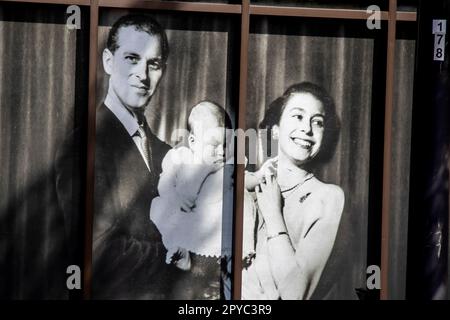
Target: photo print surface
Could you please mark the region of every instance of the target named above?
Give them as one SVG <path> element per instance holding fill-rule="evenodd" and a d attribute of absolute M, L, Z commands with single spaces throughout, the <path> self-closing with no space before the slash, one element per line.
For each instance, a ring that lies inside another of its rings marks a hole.
<path fill-rule="evenodd" d="M 227 133 L 233 128 L 235 107 L 232 93 L 233 19 L 213 15 L 116 11 L 101 11 L 99 33 L 98 72 L 95 181 L 95 203 L 93 245 L 93 267 L 92 288 L 93 298 L 118 299 L 230 299 L 233 196 L 233 158 Z"/>
<path fill-rule="evenodd" d="M 374 36 L 366 32 L 361 22 L 333 22 L 325 20 L 302 20 L 291 18 L 272 18 L 263 17 L 252 20 L 249 48 L 246 149 L 248 161 L 245 176 L 242 299 L 357 299 L 357 289 L 365 288 L 367 263 L 369 259 L 369 196 L 371 169 L 371 142 L 374 104 L 378 108 L 384 108 L 384 99 L 377 99 L 374 90 L 374 80 L 377 66 Z"/>
<path fill-rule="evenodd" d="M 0 299 L 68 299 L 71 294 L 66 282 L 68 276 L 66 272 L 69 265 L 77 265 L 82 269 L 84 239 L 82 226 L 84 207 L 83 179 L 85 175 L 83 154 L 85 147 L 82 135 L 74 135 L 75 128 L 82 129 L 87 109 L 87 67 L 86 36 L 88 32 L 85 9 L 80 11 L 81 30 L 66 28 L 66 6 L 1 3 L 0 8 L 0 159 L 3 164 L 0 173 Z"/>

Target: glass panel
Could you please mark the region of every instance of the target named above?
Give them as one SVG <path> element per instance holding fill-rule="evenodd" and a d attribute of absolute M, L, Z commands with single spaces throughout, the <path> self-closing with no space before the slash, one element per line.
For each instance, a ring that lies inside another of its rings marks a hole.
<path fill-rule="evenodd" d="M 414 70 L 415 62 L 415 45 L 416 23 L 398 23 L 395 56 L 395 84 L 393 114 L 392 141 L 392 158 L 391 169 L 394 173 L 391 180 L 390 228 L 389 255 L 389 299 L 405 299 L 406 281 L 406 274 L 408 222 L 410 174 L 411 123 L 413 95 Z"/>
<path fill-rule="evenodd" d="M 66 25 L 66 6 L 1 4 L 0 9 L 0 158 L 2 164 L 0 171 L 0 292 L 1 299 L 69 299 L 69 291 L 66 285 L 66 268 L 70 265 L 77 265 L 82 269 L 84 195 L 82 191 L 85 159 L 81 156 L 84 152 L 83 127 L 87 103 L 87 57 L 88 13 L 82 8 L 77 14 L 81 29 L 69 29 Z M 70 295 L 80 295 L 80 290 L 75 290 Z M 79 133 L 74 134 L 74 127 L 79 127 Z M 78 276 L 74 284 L 82 280 Z"/>
<path fill-rule="evenodd" d="M 99 57 L 103 64 L 98 66 L 98 97 L 95 181 L 95 204 L 93 266 L 93 298 L 160 299 L 209 299 L 230 298 L 231 279 L 230 275 L 232 235 L 231 231 L 233 195 L 232 183 L 233 161 L 231 154 L 225 166 L 220 165 L 228 153 L 224 151 L 224 129 L 233 127 L 235 112 L 237 97 L 233 94 L 238 78 L 233 72 L 234 68 L 232 59 L 238 51 L 234 50 L 240 24 L 240 17 L 209 14 L 159 13 L 151 12 L 152 16 L 142 15 L 142 10 L 130 16 L 125 11 L 101 10 L 99 33 Z M 109 43 L 107 39 L 117 22 L 122 26 Z M 164 40 L 163 32 L 167 36 L 168 45 Z"/>
<path fill-rule="evenodd" d="M 380 178 L 377 173 L 382 167 L 382 143 L 377 143 L 375 137 L 383 137 L 383 114 L 378 111 L 384 108 L 385 35 L 383 31 L 367 30 L 364 21 L 341 21 L 259 17 L 252 20 L 249 50 L 247 116 L 248 141 L 247 148 L 246 196 L 244 218 L 244 263 L 242 295 L 244 299 L 376 299 L 377 292 L 366 287 L 367 265 L 379 265 L 380 215 L 377 203 L 381 203 Z M 384 23 L 381 30 L 387 30 Z"/>

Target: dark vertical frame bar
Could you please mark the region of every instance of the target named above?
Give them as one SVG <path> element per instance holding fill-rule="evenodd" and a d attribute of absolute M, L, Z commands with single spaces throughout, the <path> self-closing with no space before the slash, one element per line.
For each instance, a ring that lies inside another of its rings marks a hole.
<path fill-rule="evenodd" d="M 371 89 L 372 87 L 370 127 L 370 147 L 368 197 L 367 224 L 366 261 L 366 267 L 375 265 L 380 267 L 381 263 L 382 206 L 383 186 L 384 143 L 386 88 L 387 44 L 387 38 L 388 20 L 381 22 L 381 29 L 373 36 L 373 58 L 372 62 L 373 68 Z M 365 295 L 360 297 L 360 299 L 369 300 L 380 300 L 380 289 L 367 290 Z"/>
<path fill-rule="evenodd" d="M 242 270 L 242 254 L 243 232 L 244 179 L 245 169 L 244 161 L 245 155 L 245 137 L 237 136 L 237 158 L 236 175 L 234 196 L 235 196 L 234 236 L 233 286 L 232 299 L 237 300 L 241 300 Z M 250 7 L 249 0 L 243 0 L 242 5 L 241 21 L 240 58 L 240 73 L 239 96 L 238 123 L 238 129 L 245 133 L 246 125 L 247 81 L 248 75 L 248 45 L 249 37 Z"/>
<path fill-rule="evenodd" d="M 86 186 L 86 182 L 87 132 L 88 103 L 89 95 L 89 69 L 86 67 L 89 63 L 90 34 L 89 33 L 89 7 L 84 5 L 81 9 L 81 28 L 76 31 L 76 58 L 75 81 L 75 93 L 82 93 L 75 96 L 75 113 L 74 115 L 76 127 L 80 132 L 76 142 L 77 148 L 80 148 L 80 157 L 76 158 L 79 171 L 77 169 L 75 173 L 80 175 L 78 184 L 74 180 L 72 189 L 76 190 L 80 189 L 79 200 L 78 221 L 76 224 L 81 230 L 77 230 L 78 234 L 76 243 L 68 243 L 74 250 L 76 263 L 84 270 L 84 256 L 85 224 L 86 218 L 84 213 L 86 196 L 85 190 Z M 69 290 L 69 300 L 79 300 L 83 299 L 83 290 Z"/>
<path fill-rule="evenodd" d="M 385 113 L 384 136 L 383 182 L 382 213 L 381 259 L 381 285 L 380 300 L 387 300 L 389 295 L 388 285 L 389 247 L 389 229 L 390 207 L 390 191 L 391 187 L 390 183 L 391 175 L 391 157 L 392 139 L 391 135 L 392 127 L 393 100 L 394 92 L 394 76 L 396 29 L 397 5 L 397 0 L 389 0 L 389 7 L 388 29 L 387 50 L 386 83 Z"/>
<path fill-rule="evenodd" d="M 90 35 L 89 58 L 89 85 L 88 108 L 87 135 L 87 153 L 86 174 L 85 233 L 85 241 L 84 272 L 83 285 L 84 291 L 83 293 L 84 299 L 90 299 L 91 295 L 92 263 L 92 233 L 94 206 L 94 186 L 95 154 L 96 112 L 96 79 L 98 35 L 98 23 L 99 13 L 98 0 L 91 0 L 90 7 Z"/>

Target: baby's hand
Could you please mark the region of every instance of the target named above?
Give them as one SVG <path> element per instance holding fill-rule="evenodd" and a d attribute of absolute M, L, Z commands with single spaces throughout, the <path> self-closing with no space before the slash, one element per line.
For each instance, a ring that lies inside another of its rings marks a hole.
<path fill-rule="evenodd" d="M 246 170 L 245 177 L 245 188 L 249 191 L 254 191 L 255 187 L 264 181 L 266 175 L 272 175 L 276 176 L 277 170 L 277 158 L 273 158 L 268 160 L 267 160 L 258 171 L 254 172 L 247 172 Z"/>
<path fill-rule="evenodd" d="M 174 247 L 176 248 L 169 248 L 167 253 L 166 256 L 166 264 L 173 264 L 180 269 L 186 271 L 190 269 L 191 267 L 191 261 L 189 251 L 186 249 L 178 247 Z"/>
<path fill-rule="evenodd" d="M 261 183 L 262 181 L 262 177 L 257 170 L 257 172 L 250 172 L 246 171 L 245 174 L 245 188 L 249 191 L 251 192 L 255 190 L 255 187 Z"/>
<path fill-rule="evenodd" d="M 187 199 L 181 199 L 180 203 L 180 207 L 181 211 L 188 213 L 193 211 L 192 210 L 195 208 L 195 200 L 190 199 L 186 198 Z"/>
<path fill-rule="evenodd" d="M 278 158 L 276 157 L 267 160 L 258 171 L 262 177 L 266 176 L 267 175 L 272 175 L 276 176 L 277 174 L 277 172 Z"/>

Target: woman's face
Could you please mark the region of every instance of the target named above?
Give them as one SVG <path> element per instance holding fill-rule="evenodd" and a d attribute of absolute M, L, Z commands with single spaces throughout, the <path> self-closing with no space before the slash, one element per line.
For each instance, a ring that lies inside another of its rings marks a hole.
<path fill-rule="evenodd" d="M 279 142 L 279 152 L 288 158 L 297 165 L 304 164 L 316 156 L 321 146 L 324 130 L 324 111 L 322 103 L 310 93 L 294 93 L 287 101 L 278 126 L 273 127 L 274 134 L 278 134 Z"/>

